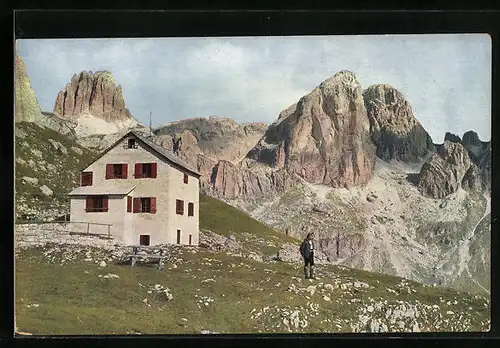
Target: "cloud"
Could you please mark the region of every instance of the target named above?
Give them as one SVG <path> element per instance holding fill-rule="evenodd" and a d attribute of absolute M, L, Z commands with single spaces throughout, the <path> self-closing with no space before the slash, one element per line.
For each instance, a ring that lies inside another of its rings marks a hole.
<path fill-rule="evenodd" d="M 122 85 L 126 105 L 138 120 L 147 124 L 151 110 L 155 126 L 181 118 L 215 115 L 231 117 L 240 122 L 257 121 L 271 123 L 278 117 L 279 112 L 297 101 L 327 78 L 344 69 L 355 71 L 364 89 L 375 83 L 387 83 L 401 91 L 411 104 L 415 115 L 432 136 L 435 142 L 441 142 L 446 130 L 462 135 L 466 130 L 475 129 L 483 140 L 490 140 L 491 76 L 491 42 L 487 35 L 399 35 L 355 36 L 194 38 L 19 40 L 17 51 L 26 64 L 31 81 L 43 110 L 51 110 L 58 91 L 64 88 L 74 74 L 84 70 L 111 70 L 117 83 Z"/>

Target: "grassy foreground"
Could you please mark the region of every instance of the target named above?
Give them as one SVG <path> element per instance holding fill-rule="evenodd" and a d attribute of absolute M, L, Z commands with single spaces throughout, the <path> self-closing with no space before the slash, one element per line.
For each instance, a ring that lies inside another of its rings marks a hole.
<path fill-rule="evenodd" d="M 47 246 L 20 251 L 16 260 L 16 314 L 18 331 L 40 334 L 152 334 L 185 333 L 198 334 L 204 330 L 220 333 L 283 332 L 356 332 L 373 330 L 373 322 L 386 325 L 388 331 L 414 331 L 416 322 L 419 331 L 488 331 L 489 319 L 489 303 L 483 298 L 447 289 L 424 286 L 393 277 L 332 266 L 318 267 L 319 280 L 301 280 L 301 266 L 280 262 L 268 264 L 223 254 L 177 248 L 171 251 L 172 258 L 163 272 L 147 266 L 132 268 L 109 261 L 104 251 L 85 248 Z M 168 300 L 152 288 L 157 284 L 169 288 L 173 298 Z M 390 309 L 392 313 L 413 311 L 411 316 L 399 315 L 393 321 L 387 313 Z M 106 267 L 100 267 L 95 261 L 108 260 Z M 120 278 L 102 278 L 107 274 L 115 274 Z M 92 261 L 84 261 L 91 254 Z"/>
<path fill-rule="evenodd" d="M 144 265 L 132 268 L 120 262 L 121 249 L 109 250 L 80 246 L 48 245 L 16 250 L 15 273 L 15 307 L 17 331 L 37 335 L 80 334 L 188 334 L 211 333 L 363 332 L 476 331 L 489 331 L 490 312 L 488 299 L 449 289 L 425 286 L 396 277 L 330 265 L 317 267 L 317 280 L 303 280 L 301 265 L 274 261 L 261 262 L 220 252 L 216 253 L 196 248 L 173 246 L 169 248 L 169 258 L 163 271 Z M 299 243 L 294 238 L 284 236 L 253 219 L 245 213 L 207 196 L 200 196 L 200 227 L 225 236 L 233 235 L 246 251 L 255 251 L 264 256 L 274 254 L 284 242 Z M 171 299 L 161 291 L 168 287 Z M 100 266 L 101 261 L 106 261 L 105 267 Z"/>

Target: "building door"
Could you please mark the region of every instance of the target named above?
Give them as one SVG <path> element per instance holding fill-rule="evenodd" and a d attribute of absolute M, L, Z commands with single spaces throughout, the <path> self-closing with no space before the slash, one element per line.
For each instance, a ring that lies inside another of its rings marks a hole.
<path fill-rule="evenodd" d="M 148 235 L 140 235 L 140 245 L 149 246 L 150 244 L 150 236 Z"/>
<path fill-rule="evenodd" d="M 193 244 L 192 243 L 192 236 L 190 233 L 189 238 L 189 245 Z"/>
<path fill-rule="evenodd" d="M 180 244 L 181 238 L 181 230 L 177 230 L 177 244 Z"/>

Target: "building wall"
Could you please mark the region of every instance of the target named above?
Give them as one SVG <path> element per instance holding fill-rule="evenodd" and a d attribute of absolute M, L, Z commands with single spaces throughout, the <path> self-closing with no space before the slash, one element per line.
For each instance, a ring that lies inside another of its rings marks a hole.
<path fill-rule="evenodd" d="M 115 238 L 120 241 L 124 241 L 123 231 L 124 229 L 124 211 L 126 211 L 126 198 L 123 196 L 114 196 L 112 195 L 108 197 L 108 212 L 85 212 L 86 204 L 86 196 L 73 196 L 71 199 L 71 207 L 70 222 L 88 222 L 108 224 L 112 224 L 110 231 Z M 90 233 L 107 233 L 108 226 L 90 225 Z"/>
<path fill-rule="evenodd" d="M 199 180 L 191 176 L 188 177 L 188 183 L 184 184 L 184 173 L 172 167 L 169 170 L 169 178 L 168 201 L 172 203 L 170 210 L 172 218 L 169 221 L 169 230 L 174 232 L 172 236 L 171 243 L 177 243 L 177 230 L 181 230 L 181 244 L 189 244 L 189 235 L 192 234 L 192 240 L 191 244 L 198 245 L 199 235 Z M 176 214 L 176 199 L 184 200 L 184 214 L 180 215 Z M 188 203 L 194 203 L 194 216 L 188 216 Z"/>
<path fill-rule="evenodd" d="M 115 238 L 121 239 L 127 244 L 139 244 L 139 238 L 141 234 L 150 235 L 150 244 L 176 243 L 177 229 L 181 229 L 181 244 L 189 244 L 189 233 L 192 234 L 192 244 L 198 245 L 199 217 L 199 179 L 189 174 L 189 184 L 183 184 L 183 173 L 159 157 L 137 140 L 138 149 L 126 149 L 127 137 L 121 143 L 117 145 L 98 160 L 82 171 L 93 171 L 93 185 L 106 184 L 112 193 L 114 183 L 129 183 L 136 187 L 129 195 L 133 197 L 156 197 L 156 213 L 126 213 L 127 198 L 123 197 L 123 204 L 119 206 L 122 211 L 111 211 L 111 198 L 109 204 L 110 213 L 85 213 L 85 199 L 83 198 L 80 204 L 72 200 L 71 217 L 85 218 L 85 221 L 100 222 L 108 216 L 111 221 L 122 221 L 121 232 L 114 228 Z M 135 163 L 157 163 L 157 178 L 134 178 Z M 106 164 L 115 164 L 124 163 L 128 164 L 127 179 L 105 179 Z M 185 202 L 185 214 L 181 216 L 176 216 L 176 199 L 179 195 Z M 187 202 L 195 202 L 195 217 L 187 217 Z M 183 231 L 189 231 L 186 235 Z"/>

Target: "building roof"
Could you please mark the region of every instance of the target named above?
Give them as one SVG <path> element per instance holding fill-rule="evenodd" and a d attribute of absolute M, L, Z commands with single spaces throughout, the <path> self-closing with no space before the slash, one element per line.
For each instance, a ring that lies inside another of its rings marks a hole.
<path fill-rule="evenodd" d="M 183 161 L 177 156 L 163 147 L 144 137 L 135 131 L 132 131 L 127 134 L 131 133 L 148 146 L 163 157 L 168 161 L 179 166 L 197 176 L 201 176 L 201 174 L 195 170 L 191 168 L 188 164 Z"/>
<path fill-rule="evenodd" d="M 136 186 L 129 183 L 122 183 L 116 182 L 118 183 L 107 183 L 99 185 L 88 186 L 78 187 L 73 190 L 68 194 L 69 196 L 90 195 L 126 195 L 130 193 Z"/>
<path fill-rule="evenodd" d="M 187 171 L 198 178 L 202 175 L 198 171 L 191 168 L 188 164 L 183 161 L 177 156 L 163 147 L 146 138 L 135 131 L 129 131 L 112 145 L 103 152 L 91 163 L 87 167 L 94 163 L 116 146 L 125 138 L 130 136 L 131 134 L 137 138 L 141 142 L 149 148 L 158 155 L 174 166 L 179 167 Z"/>

